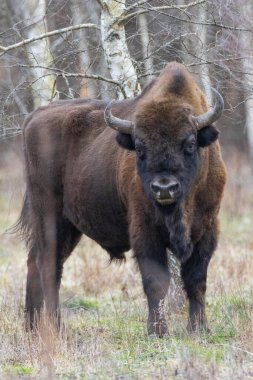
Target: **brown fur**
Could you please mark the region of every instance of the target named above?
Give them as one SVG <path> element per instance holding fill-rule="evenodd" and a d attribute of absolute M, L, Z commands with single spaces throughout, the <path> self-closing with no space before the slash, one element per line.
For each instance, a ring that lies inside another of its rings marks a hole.
<path fill-rule="evenodd" d="M 215 248 L 218 234 L 217 217 L 226 177 L 218 141 L 198 151 L 199 164 L 196 177 L 191 179 L 190 189 L 179 207 L 165 215 L 157 209 L 146 194 L 140 177 L 137 172 L 135 152 L 122 149 L 115 141 L 116 132 L 106 127 L 103 114 L 106 104 L 101 101 L 80 99 L 52 103 L 35 111 L 24 124 L 24 148 L 26 161 L 27 191 L 20 222 L 26 234 L 29 247 L 26 311 L 32 325 L 35 313 L 39 313 L 44 300 L 47 312 L 58 315 L 59 300 L 58 295 L 64 262 L 71 253 L 83 233 L 92 238 L 108 252 L 112 259 L 123 259 L 125 251 L 132 247 L 142 275 L 144 290 L 148 299 L 149 308 L 148 331 L 162 336 L 167 330 L 162 310 L 159 306 L 164 302 L 169 282 L 166 248 L 169 248 L 182 258 L 182 276 L 190 303 L 189 327 L 195 329 L 198 324 L 205 325 L 204 308 L 205 282 L 208 263 Z M 207 105 L 203 94 L 184 66 L 174 62 L 167 65 L 160 75 L 136 98 L 118 102 L 113 107 L 113 112 L 117 117 L 134 120 L 135 128 L 133 139 L 138 137 L 145 141 L 152 157 L 147 163 L 153 171 L 159 165 L 163 155 L 168 165 L 180 165 L 176 151 L 182 138 L 188 133 L 198 134 L 196 127 L 189 122 L 189 115 L 199 115 L 207 110 Z"/>

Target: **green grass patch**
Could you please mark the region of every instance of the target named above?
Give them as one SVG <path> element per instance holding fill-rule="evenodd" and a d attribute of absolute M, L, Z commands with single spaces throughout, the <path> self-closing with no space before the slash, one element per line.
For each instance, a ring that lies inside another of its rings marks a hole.
<path fill-rule="evenodd" d="M 206 336 L 206 340 L 208 343 L 217 344 L 222 344 L 228 342 L 236 336 L 236 330 L 234 326 L 230 324 L 231 325 L 226 326 L 223 324 L 219 323 L 218 325 L 214 327 L 213 332 L 207 335 Z"/>
<path fill-rule="evenodd" d="M 230 314 L 235 314 L 242 320 L 249 320 L 253 310 L 253 299 L 245 298 L 237 296 L 232 296 L 227 298 L 228 307 L 227 305 L 227 307 Z"/>
<path fill-rule="evenodd" d="M 207 334 L 206 338 L 209 343 L 218 344 L 223 344 L 230 341 L 235 338 L 238 332 L 238 321 L 243 325 L 249 321 L 250 321 L 253 310 L 253 299 L 248 294 L 244 296 L 234 295 L 226 296 L 219 298 L 212 302 L 209 308 L 211 310 L 211 314 L 209 317 L 211 328 L 211 333 Z"/>
<path fill-rule="evenodd" d="M 33 368 L 29 366 L 20 363 L 17 363 L 13 364 L 7 364 L 3 366 L 3 372 L 6 374 L 10 375 L 29 376 L 33 376 L 35 372 Z"/>
<path fill-rule="evenodd" d="M 98 310 L 99 306 L 99 304 L 97 300 L 91 299 L 76 298 L 66 302 L 65 305 L 70 309 L 74 309 L 79 310 L 77 309 L 88 310 Z"/>
<path fill-rule="evenodd" d="M 219 347 L 205 343 L 201 343 L 197 340 L 198 341 L 194 341 L 188 340 L 190 341 L 185 342 L 184 347 L 185 345 L 185 351 L 191 358 L 196 360 L 197 359 L 204 363 L 208 363 L 211 361 L 216 361 L 214 362 L 219 363 L 223 360 L 224 352 L 224 347 Z M 183 347 L 181 347 L 181 350 L 183 350 Z"/>

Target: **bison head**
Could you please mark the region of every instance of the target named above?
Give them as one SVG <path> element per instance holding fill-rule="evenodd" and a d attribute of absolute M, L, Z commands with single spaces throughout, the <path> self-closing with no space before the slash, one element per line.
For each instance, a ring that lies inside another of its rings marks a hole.
<path fill-rule="evenodd" d="M 221 95 L 213 89 L 215 101 L 213 107 L 199 116 L 194 116 L 194 110 L 191 104 L 184 102 L 178 97 L 169 98 L 164 96 L 141 102 L 137 106 L 134 121 L 122 120 L 112 115 L 111 108 L 111 102 L 105 109 L 105 119 L 108 126 L 118 131 L 117 141 L 124 148 L 136 151 L 138 173 L 140 177 L 145 193 L 154 204 L 164 212 L 167 212 L 186 197 L 194 180 L 197 176 L 201 157 L 200 151 L 216 140 L 218 136 L 218 131 L 212 124 L 221 116 L 224 105 Z"/>

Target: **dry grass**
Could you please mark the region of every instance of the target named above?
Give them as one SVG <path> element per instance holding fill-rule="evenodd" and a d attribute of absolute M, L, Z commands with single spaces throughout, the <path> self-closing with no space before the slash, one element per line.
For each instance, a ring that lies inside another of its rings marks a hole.
<path fill-rule="evenodd" d="M 232 160 L 229 156 L 230 175 L 221 216 L 221 236 L 219 248 L 210 266 L 208 282 L 208 315 L 211 333 L 200 337 L 189 336 L 186 331 L 186 305 L 179 310 L 168 307 L 168 320 L 171 335 L 170 339 L 149 340 L 146 335 L 146 305 L 141 286 L 139 275 L 129 252 L 126 264 L 119 266 L 115 264 L 108 265 L 108 257 L 97 245 L 85 237 L 66 264 L 61 292 L 63 323 L 59 337 L 47 321 L 42 322 L 35 334 L 27 334 L 24 329 L 23 311 L 26 268 L 26 255 L 24 246 L 16 237 L 3 233 L 15 221 L 19 212 L 23 190 L 22 165 L 16 158 L 8 156 L 5 162 L 1 161 L 0 172 L 0 372 L 0 378 L 13 379 L 21 378 L 68 379 L 168 379 L 173 378 L 194 379 L 253 379 L 253 237 L 252 233 L 253 211 L 253 198 L 252 175 L 247 164 L 237 157 Z"/>

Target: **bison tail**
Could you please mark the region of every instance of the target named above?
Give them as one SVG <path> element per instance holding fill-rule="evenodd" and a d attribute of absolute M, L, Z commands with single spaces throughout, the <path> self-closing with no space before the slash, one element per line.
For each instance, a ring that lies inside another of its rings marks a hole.
<path fill-rule="evenodd" d="M 33 239 L 32 234 L 32 227 L 30 218 L 28 193 L 25 193 L 21 212 L 19 218 L 15 224 L 10 230 L 11 234 L 12 233 L 18 234 L 20 238 L 26 242 L 27 247 L 31 247 Z"/>

